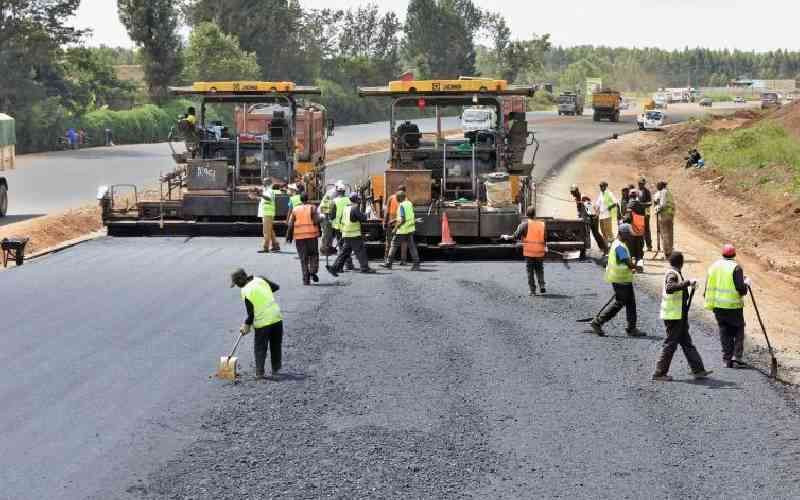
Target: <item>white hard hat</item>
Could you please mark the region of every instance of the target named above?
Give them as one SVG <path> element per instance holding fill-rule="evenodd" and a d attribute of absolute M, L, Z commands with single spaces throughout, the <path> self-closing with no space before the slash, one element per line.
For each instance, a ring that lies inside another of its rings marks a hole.
<path fill-rule="evenodd" d="M 346 188 L 343 180 L 338 180 L 335 185 L 335 187 L 338 191 L 345 190 Z"/>

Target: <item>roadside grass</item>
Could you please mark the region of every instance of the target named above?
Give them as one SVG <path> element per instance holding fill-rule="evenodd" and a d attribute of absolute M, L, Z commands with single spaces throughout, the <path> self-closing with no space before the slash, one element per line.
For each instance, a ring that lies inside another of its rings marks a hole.
<path fill-rule="evenodd" d="M 781 125 L 773 121 L 764 121 L 752 127 L 704 135 L 699 145 L 708 165 L 720 171 L 723 175 L 736 177 L 735 183 L 743 189 L 758 187 L 772 191 L 782 190 L 800 198 L 800 143 Z"/>

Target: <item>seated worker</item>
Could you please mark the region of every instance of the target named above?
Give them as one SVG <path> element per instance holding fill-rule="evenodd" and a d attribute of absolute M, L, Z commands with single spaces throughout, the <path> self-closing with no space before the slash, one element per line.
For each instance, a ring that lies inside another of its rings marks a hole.
<path fill-rule="evenodd" d="M 224 127 L 223 126 L 222 121 L 218 120 L 213 122 L 213 123 L 209 128 L 209 133 L 213 135 L 216 140 L 220 140 L 222 137 Z"/>
<path fill-rule="evenodd" d="M 685 159 L 686 163 L 685 168 L 695 167 L 699 168 L 705 165 L 701 155 L 697 149 L 694 148 L 689 150 L 688 155 Z"/>

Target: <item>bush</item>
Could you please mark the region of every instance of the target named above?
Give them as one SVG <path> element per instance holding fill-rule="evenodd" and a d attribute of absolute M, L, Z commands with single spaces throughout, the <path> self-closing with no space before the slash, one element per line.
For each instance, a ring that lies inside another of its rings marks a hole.
<path fill-rule="evenodd" d="M 112 129 L 115 144 L 129 144 L 159 142 L 166 140 L 170 130 L 175 124 L 178 116 L 183 113 L 192 103 L 187 100 L 176 100 L 162 107 L 150 104 L 128 110 L 118 111 L 103 109 L 90 112 L 77 119 L 70 120 L 69 125 L 77 129 L 83 128 L 92 140 L 92 144 L 101 144 L 106 129 Z"/>

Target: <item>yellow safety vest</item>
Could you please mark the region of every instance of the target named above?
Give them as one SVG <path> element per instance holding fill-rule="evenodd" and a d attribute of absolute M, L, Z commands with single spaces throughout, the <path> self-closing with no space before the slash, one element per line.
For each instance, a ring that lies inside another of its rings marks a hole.
<path fill-rule="evenodd" d="M 334 200 L 334 204 L 336 208 L 336 212 L 332 225 L 335 230 L 341 230 L 341 222 L 344 208 L 352 204 L 349 198 L 345 196 L 341 196 Z"/>
<path fill-rule="evenodd" d="M 323 214 L 329 215 L 332 207 L 332 201 L 328 194 L 325 194 L 322 199 L 319 206 L 320 210 Z"/>
<path fill-rule="evenodd" d="M 404 235 L 414 233 L 415 231 L 415 213 L 413 204 L 409 201 L 405 200 L 398 206 L 397 222 L 399 226 L 396 231 L 396 234 Z M 401 225 L 401 216 L 405 218 L 405 220 Z"/>
<path fill-rule="evenodd" d="M 671 274 L 676 274 L 680 280 L 680 274 L 672 268 L 665 273 L 663 286 L 662 287 L 662 298 L 660 316 L 661 320 L 680 320 L 683 316 L 683 301 L 684 291 L 680 290 L 673 293 L 667 293 L 666 286 L 668 278 Z"/>
<path fill-rule="evenodd" d="M 709 269 L 706 285 L 704 307 L 709 310 L 718 309 L 742 309 L 744 304 L 741 296 L 735 286 L 733 275 L 737 264 L 734 260 L 728 259 L 720 259 L 713 264 Z"/>
<path fill-rule="evenodd" d="M 361 229 L 361 223 L 358 221 L 353 221 L 350 216 L 353 206 L 351 205 L 344 208 L 341 223 L 341 230 L 343 238 L 354 238 L 362 236 Z"/>
<path fill-rule="evenodd" d="M 280 309 L 274 298 L 272 291 L 268 283 L 264 280 L 255 276 L 251 281 L 246 284 L 241 290 L 241 296 L 243 300 L 248 299 L 253 306 L 254 312 L 254 321 L 253 326 L 256 328 L 262 328 L 276 323 L 283 320 Z"/>
<path fill-rule="evenodd" d="M 274 191 L 270 188 L 264 188 L 262 196 L 260 199 L 259 208 L 259 217 L 263 218 L 266 217 L 275 217 Z M 270 201 L 264 199 L 263 196 L 267 196 L 272 197 Z"/>
<path fill-rule="evenodd" d="M 619 240 L 615 240 L 612 244 L 608 256 L 608 261 L 605 274 L 605 279 L 608 283 L 617 284 L 627 284 L 633 282 L 633 272 L 626 263 L 622 263 L 617 260 L 616 249 L 622 246 L 627 251 L 630 259 L 630 252 L 625 244 Z"/>
<path fill-rule="evenodd" d="M 663 207 L 660 212 L 661 216 L 666 218 L 670 218 L 674 216 L 674 202 L 672 194 L 670 190 L 665 190 L 663 194 L 665 199 L 663 205 Z"/>
<path fill-rule="evenodd" d="M 290 197 L 291 207 L 294 208 L 302 205 L 302 202 L 300 194 L 296 194 Z"/>
<path fill-rule="evenodd" d="M 602 199 L 605 206 L 608 209 L 610 217 L 615 225 L 617 218 L 617 207 L 613 200 L 610 193 L 609 194 L 608 190 L 602 192 Z"/>

